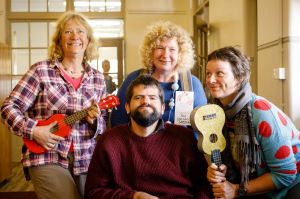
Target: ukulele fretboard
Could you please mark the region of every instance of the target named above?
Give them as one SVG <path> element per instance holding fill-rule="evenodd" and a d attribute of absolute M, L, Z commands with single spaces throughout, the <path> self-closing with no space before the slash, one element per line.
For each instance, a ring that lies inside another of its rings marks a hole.
<path fill-rule="evenodd" d="M 212 150 L 211 159 L 212 157 L 212 162 L 216 164 L 218 166 L 220 166 L 222 163 L 220 150 L 218 149 L 214 149 L 216 150 Z"/>
<path fill-rule="evenodd" d="M 65 117 L 65 123 L 70 126 L 76 122 L 77 121 L 81 120 L 87 116 L 88 109 L 84 109 L 84 110 L 76 112 L 73 114 L 69 116 Z"/>

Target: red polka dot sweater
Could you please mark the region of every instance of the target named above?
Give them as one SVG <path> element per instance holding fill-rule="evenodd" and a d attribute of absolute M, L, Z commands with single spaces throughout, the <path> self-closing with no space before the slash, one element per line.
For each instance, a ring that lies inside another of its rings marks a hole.
<path fill-rule="evenodd" d="M 280 198 L 286 194 L 286 193 L 292 186 L 300 181 L 300 173 L 299 175 L 300 167 L 300 134 L 288 117 L 272 103 L 263 98 L 253 94 L 251 102 L 252 104 L 253 125 L 256 131 L 256 136 L 262 150 L 262 164 L 258 167 L 257 172 L 259 176 L 267 172 L 270 172 L 273 181 L 275 185 L 279 190 L 269 194 L 273 198 Z"/>

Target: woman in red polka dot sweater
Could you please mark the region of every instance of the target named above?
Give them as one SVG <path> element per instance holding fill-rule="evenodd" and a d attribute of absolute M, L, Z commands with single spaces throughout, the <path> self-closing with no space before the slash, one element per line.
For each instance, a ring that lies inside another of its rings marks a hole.
<path fill-rule="evenodd" d="M 300 198 L 300 134 L 291 121 L 284 113 L 273 104 L 265 99 L 252 93 L 251 87 L 249 82 L 250 74 L 250 65 L 247 57 L 234 47 L 225 47 L 212 52 L 208 57 L 208 61 L 206 69 L 206 85 L 213 102 L 221 106 L 225 112 L 226 120 L 223 132 L 227 142 L 226 148 L 222 153 L 222 165 L 218 167 L 214 164 L 211 164 L 208 169 L 207 178 L 211 183 L 215 198 L 233 198 L 240 197 L 242 198 L 252 196 L 256 198 Z"/>

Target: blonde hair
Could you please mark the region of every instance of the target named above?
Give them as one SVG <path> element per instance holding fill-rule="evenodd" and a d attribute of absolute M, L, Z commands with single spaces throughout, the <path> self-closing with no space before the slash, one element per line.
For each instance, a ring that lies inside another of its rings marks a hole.
<path fill-rule="evenodd" d="M 89 42 L 85 51 L 83 60 L 84 62 L 93 60 L 98 58 L 98 53 L 97 49 L 98 45 L 97 40 L 94 38 L 93 33 L 92 27 L 89 25 L 88 20 L 84 15 L 74 12 L 68 12 L 64 14 L 57 20 L 56 30 L 52 38 L 52 42 L 48 50 L 48 55 L 51 60 L 62 60 L 64 56 L 61 44 L 61 35 L 65 25 L 71 20 L 75 21 L 84 26 L 87 31 L 87 35 Z"/>
<path fill-rule="evenodd" d="M 149 71 L 155 70 L 155 67 L 153 63 L 153 56 L 154 50 L 159 42 L 163 40 L 169 39 L 176 38 L 179 48 L 179 54 L 176 70 L 177 71 L 187 70 L 193 68 L 195 62 L 194 58 L 195 58 L 193 42 L 188 33 L 181 27 L 169 21 L 159 21 L 147 27 L 147 30 L 144 37 L 144 40 L 140 49 L 140 53 L 144 67 Z"/>

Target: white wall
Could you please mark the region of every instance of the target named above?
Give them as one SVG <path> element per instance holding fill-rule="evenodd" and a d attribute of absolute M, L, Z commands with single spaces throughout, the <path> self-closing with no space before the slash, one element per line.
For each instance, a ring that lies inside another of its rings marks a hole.
<path fill-rule="evenodd" d="M 300 128 L 300 108 L 299 104 L 300 95 L 299 88 L 300 80 L 299 76 L 300 72 L 299 62 L 300 42 L 300 31 L 298 23 L 300 16 L 299 10 L 300 8 L 300 0 L 265 0 L 263 1 L 257 1 L 258 15 L 258 67 L 258 94 L 267 98 L 275 104 L 291 117 L 298 129 Z M 286 76 L 284 80 L 276 79 L 274 76 L 274 69 L 280 67 L 285 68 Z"/>
<path fill-rule="evenodd" d="M 237 46 L 249 56 L 250 56 L 252 61 L 251 68 L 252 73 L 251 76 L 251 83 L 254 93 L 257 89 L 257 58 L 256 47 L 257 37 L 256 14 L 256 0 L 228 0 L 224 1 L 216 0 L 209 0 L 209 35 L 208 39 L 209 45 L 209 52 L 222 47 L 230 45 L 233 46 Z"/>
<path fill-rule="evenodd" d="M 239 0 L 228 0 L 224 1 L 214 0 L 210 0 L 209 9 L 209 28 L 210 32 L 209 39 L 209 44 L 210 52 L 218 48 L 223 47 L 229 45 L 245 47 L 244 40 L 245 31 L 243 27 L 244 22 L 242 5 L 243 1 Z"/>
<path fill-rule="evenodd" d="M 282 7 L 281 0 L 266 0 L 257 2 L 258 26 L 258 40 L 257 44 L 258 48 L 258 94 L 268 99 L 275 104 L 280 108 L 284 110 L 283 85 L 283 80 L 275 79 L 274 76 L 274 69 L 276 68 L 283 67 L 283 51 L 282 38 L 283 38 L 282 31 L 283 28 L 282 23 Z"/>
<path fill-rule="evenodd" d="M 125 25 L 125 76 L 134 70 L 142 67 L 141 60 L 138 53 L 141 44 L 143 39 L 146 26 L 157 20 L 169 20 L 183 27 L 192 35 L 193 31 L 193 18 L 192 7 L 191 5 L 192 1 L 188 0 L 157 0 L 153 1 L 147 0 L 126 0 L 126 4 Z"/>
<path fill-rule="evenodd" d="M 228 0 L 224 1 L 216 0 L 209 0 L 209 52 L 218 48 L 228 45 L 235 45 L 239 46 L 251 57 L 253 62 L 251 68 L 251 84 L 254 91 L 259 95 L 264 96 L 280 108 L 291 117 L 298 129 L 300 128 L 300 94 L 299 90 L 300 80 L 299 76 L 300 72 L 299 62 L 300 42 L 300 31 L 298 23 L 300 16 L 300 0 Z M 274 78 L 274 68 L 283 67 L 286 69 L 286 80 L 281 80 Z"/>
<path fill-rule="evenodd" d="M 290 0 L 288 1 L 284 1 L 283 7 L 284 11 L 283 20 L 284 18 L 284 30 L 283 35 L 285 39 L 284 48 L 284 60 L 283 62 L 286 67 L 287 65 L 287 78 L 284 87 L 286 92 L 284 94 L 286 98 L 285 102 L 287 103 L 286 107 L 286 111 L 290 116 L 294 122 L 298 129 L 300 129 L 300 88 L 299 90 L 300 80 L 299 76 L 300 72 L 299 62 L 300 42 L 300 31 L 299 27 L 300 11 L 299 13 L 300 7 L 300 0 Z"/>

